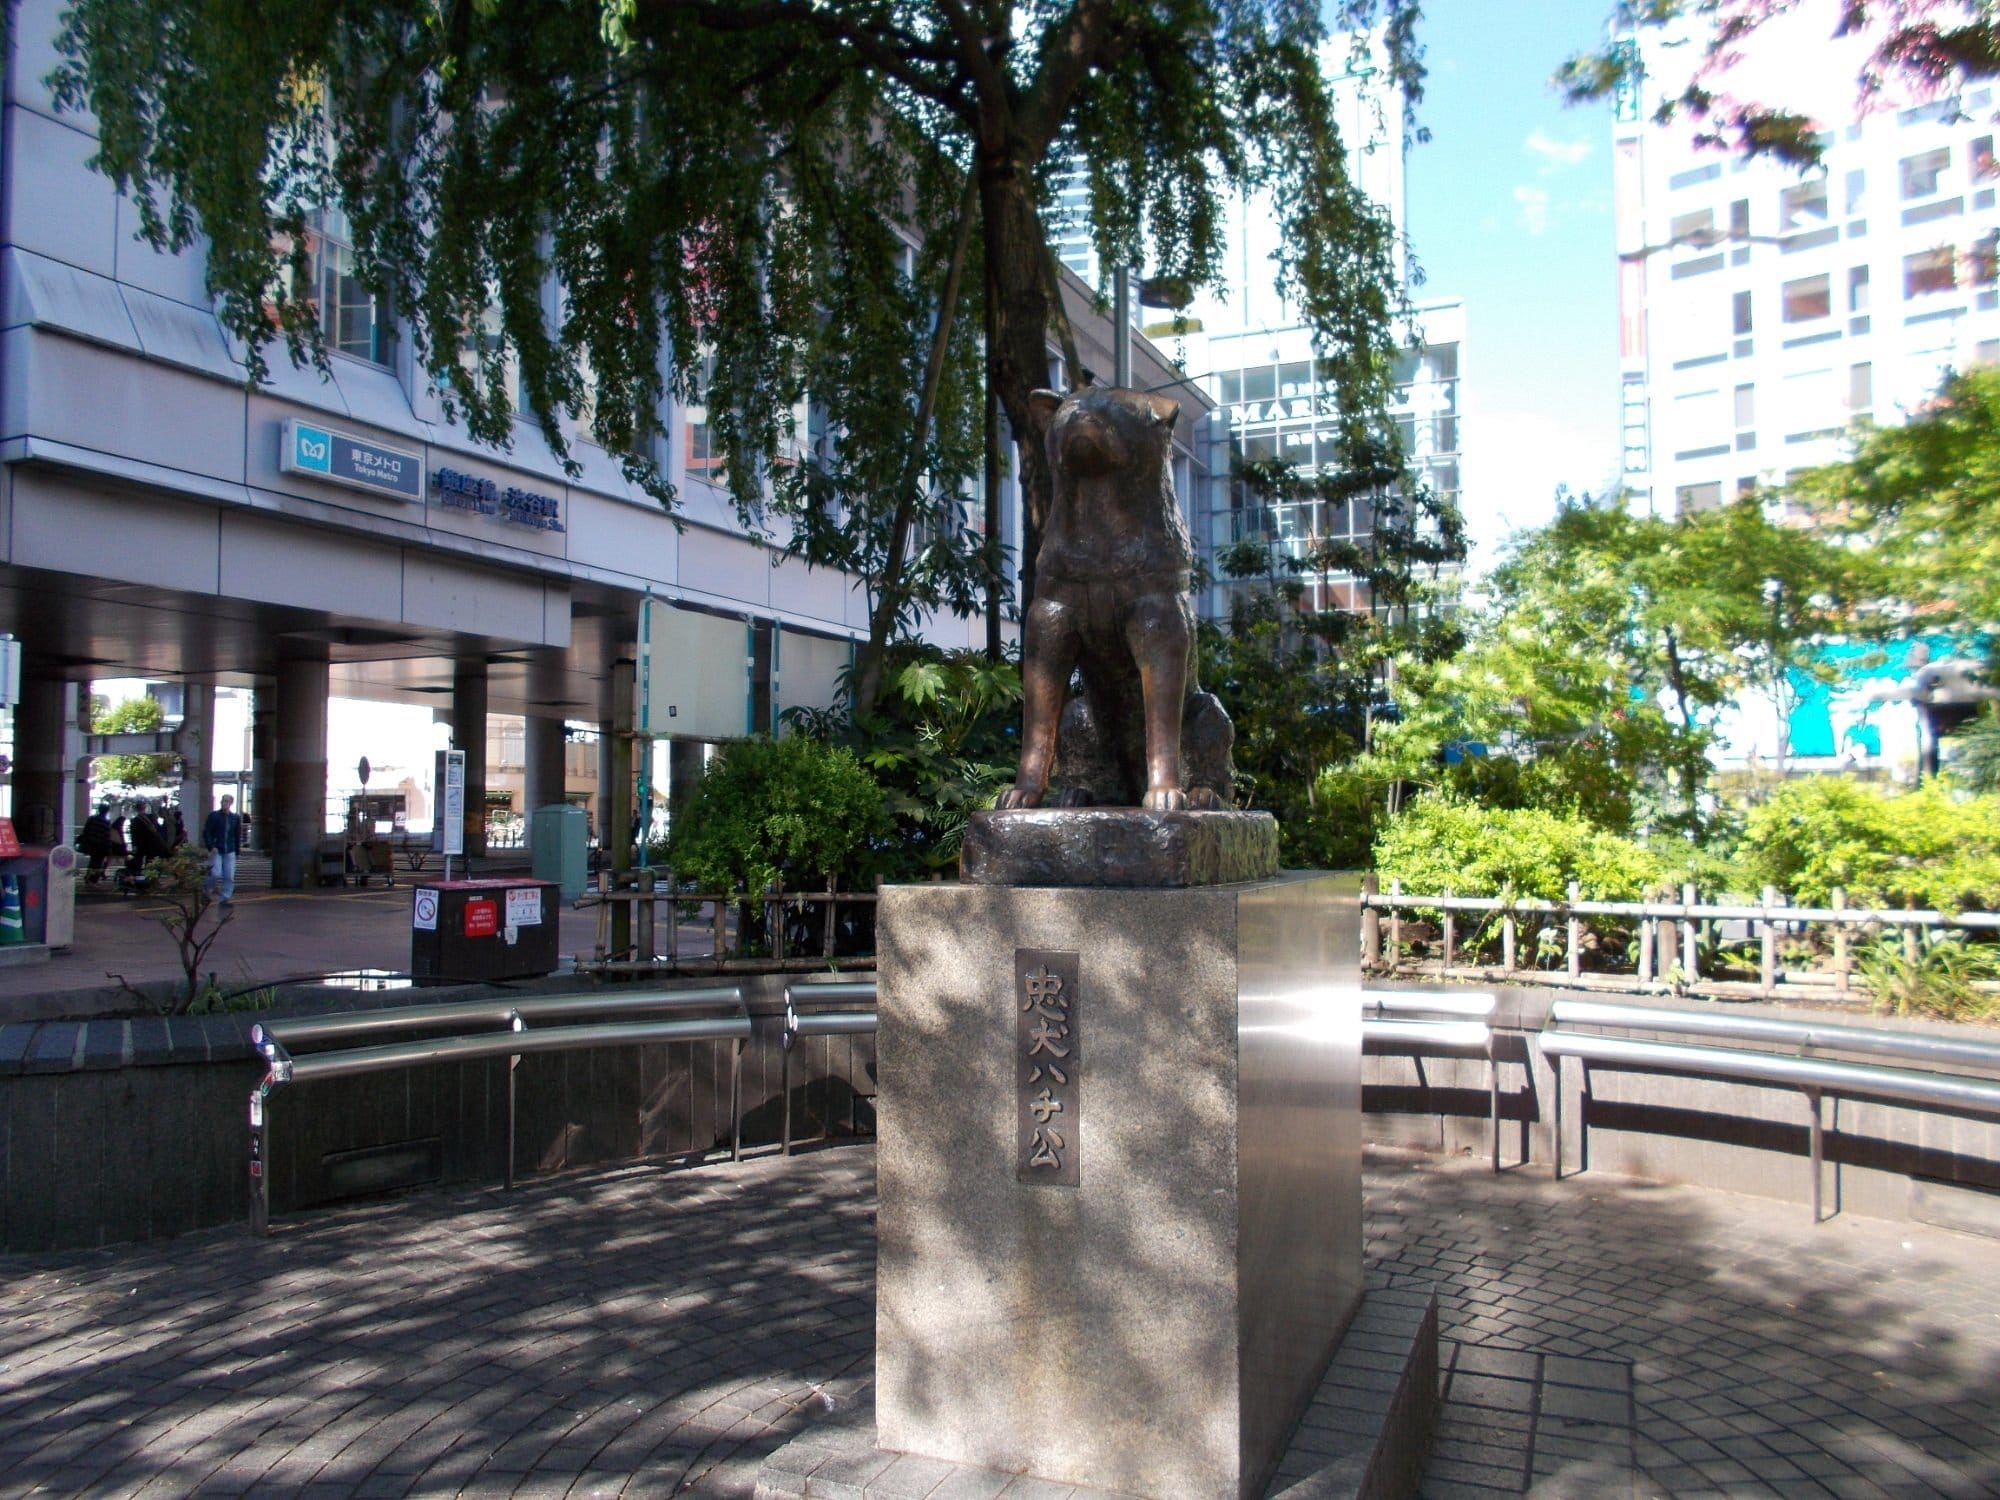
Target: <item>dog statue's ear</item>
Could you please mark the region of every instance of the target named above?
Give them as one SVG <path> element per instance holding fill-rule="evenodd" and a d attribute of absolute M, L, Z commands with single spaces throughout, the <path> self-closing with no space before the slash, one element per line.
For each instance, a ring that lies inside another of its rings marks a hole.
<path fill-rule="evenodd" d="M 1038 389 L 1031 392 L 1028 399 L 1030 408 L 1039 423 L 1046 429 L 1065 398 L 1059 393 L 1049 389 Z"/>
<path fill-rule="evenodd" d="M 1165 395 L 1151 394 L 1146 398 L 1152 412 L 1153 417 L 1170 431 L 1174 428 L 1180 413 L 1180 403 Z"/>

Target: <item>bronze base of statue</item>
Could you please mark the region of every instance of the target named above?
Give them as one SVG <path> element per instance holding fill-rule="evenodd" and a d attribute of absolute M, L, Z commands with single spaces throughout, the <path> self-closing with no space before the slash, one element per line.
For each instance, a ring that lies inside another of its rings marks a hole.
<path fill-rule="evenodd" d="M 972 884 L 1057 887 L 1178 888 L 1266 879 L 1278 871 L 1279 845 L 1277 825 L 1270 813 L 1235 810 L 1154 812 L 1130 808 L 1059 808 L 974 812 L 970 817 L 961 852 L 961 879 Z"/>

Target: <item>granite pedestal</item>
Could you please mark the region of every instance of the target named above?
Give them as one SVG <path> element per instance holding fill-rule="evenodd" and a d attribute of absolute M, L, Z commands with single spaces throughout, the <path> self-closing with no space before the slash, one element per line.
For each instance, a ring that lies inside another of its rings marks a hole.
<path fill-rule="evenodd" d="M 1356 881 L 1304 876 L 1186 889 L 1048 889 L 943 885 L 885 888 L 880 904 L 877 1437 L 880 1448 L 1115 1492 L 1190 1500 L 1236 1500 L 1263 1492 L 1361 1297 L 1360 1022 Z M 1043 1013 L 1042 1042 L 1062 1046 L 1063 1087 L 1037 1096 L 1027 1070 L 1058 1058 L 1026 1041 Z M 1062 1173 L 1032 1164 L 1043 1126 L 1059 1126 Z M 1048 1006 L 1050 975 L 1060 977 L 1060 1008 Z"/>

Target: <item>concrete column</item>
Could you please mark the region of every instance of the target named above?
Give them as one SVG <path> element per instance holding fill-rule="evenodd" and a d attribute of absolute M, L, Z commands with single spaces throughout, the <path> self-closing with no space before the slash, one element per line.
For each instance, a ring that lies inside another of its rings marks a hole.
<path fill-rule="evenodd" d="M 467 859 L 486 855 L 487 721 L 488 686 L 486 664 L 482 661 L 459 661 L 455 669 L 451 718 L 454 748 L 465 752 L 465 820 L 464 849 Z"/>
<path fill-rule="evenodd" d="M 614 748 L 617 732 L 616 720 L 604 720 L 599 723 L 597 746 L 597 796 L 594 819 L 601 849 L 608 853 L 614 846 L 613 832 L 615 759 Z"/>
<path fill-rule="evenodd" d="M 211 685 L 189 682 L 184 685 L 184 717 L 177 741 L 177 748 L 182 759 L 182 777 L 179 794 L 179 803 L 187 838 L 199 842 L 202 823 L 213 806 L 214 697 Z"/>
<path fill-rule="evenodd" d="M 36 673 L 31 662 L 23 667 L 20 701 L 13 710 L 14 745 L 11 814 L 17 834 L 23 843 L 45 845 L 60 841 L 65 831 L 65 811 L 72 799 L 66 796 L 70 721 L 74 720 L 76 694 L 72 684 Z"/>
<path fill-rule="evenodd" d="M 327 779 L 326 749 L 330 668 L 324 660 L 280 659 L 276 677 L 271 827 L 272 885 L 278 889 L 302 889 L 314 879 L 318 843 L 325 831 Z"/>
<path fill-rule="evenodd" d="M 250 847 L 269 854 L 276 846 L 276 814 L 275 771 L 277 755 L 277 694 L 275 680 L 259 679 L 253 691 L 251 711 L 250 784 L 245 830 Z"/>
<path fill-rule="evenodd" d="M 527 716 L 524 721 L 524 814 L 532 830 L 533 813 L 544 806 L 562 803 L 565 799 L 565 757 L 566 745 L 563 720 Z"/>

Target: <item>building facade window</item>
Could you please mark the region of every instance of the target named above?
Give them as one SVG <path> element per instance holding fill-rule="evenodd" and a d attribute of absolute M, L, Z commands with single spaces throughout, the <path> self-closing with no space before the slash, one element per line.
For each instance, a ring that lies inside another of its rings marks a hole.
<path fill-rule="evenodd" d="M 1677 512 L 1683 515 L 1719 507 L 1722 499 L 1722 484 L 1718 481 L 1679 486 L 1676 491 Z"/>
<path fill-rule="evenodd" d="M 1899 166 L 1901 198 L 1907 200 L 1935 197 L 1945 190 L 1951 155 L 1949 148 L 1940 147 L 1903 158 Z"/>
<path fill-rule="evenodd" d="M 1869 312 L 1870 290 L 1870 267 L 1865 264 L 1850 268 L 1848 276 L 1847 304 L 1850 315 Z"/>
<path fill-rule="evenodd" d="M 1826 178 L 1820 177 L 1782 189 L 1780 196 L 1780 231 L 1785 232 L 1813 229 L 1825 224 L 1830 216 Z"/>
<path fill-rule="evenodd" d="M 1903 257 L 1905 298 L 1913 298 L 1955 290 L 1957 285 L 1956 255 L 1950 247 L 1939 247 Z"/>
<path fill-rule="evenodd" d="M 1670 221 L 1669 242 L 1677 247 L 1690 248 L 1707 248 L 1714 243 L 1714 215 L 1712 209 L 1706 208 L 1674 216 Z"/>
<path fill-rule="evenodd" d="M 685 469 L 688 477 L 719 485 L 725 483 L 723 457 L 716 443 L 706 404 L 715 369 L 715 356 L 709 352 L 700 359 L 688 405 L 685 409 Z"/>
<path fill-rule="evenodd" d="M 1782 312 L 1783 320 L 1789 324 L 1825 318 L 1831 314 L 1831 295 L 1830 276 L 1823 273 L 1786 282 L 1783 287 Z"/>
<path fill-rule="evenodd" d="M 1858 418 L 1867 416 L 1872 410 L 1872 363 L 1860 362 L 1850 366 L 1848 405 L 1853 416 Z"/>
<path fill-rule="evenodd" d="M 1752 294 L 1747 291 L 1734 293 L 1732 300 L 1732 329 L 1736 336 L 1746 336 L 1752 332 Z"/>
<path fill-rule="evenodd" d="M 336 207 L 319 211 L 309 236 L 309 272 L 322 335 L 328 349 L 379 364 L 388 363 L 387 327 L 379 298 L 360 281 L 350 224 L 344 211 Z"/>

